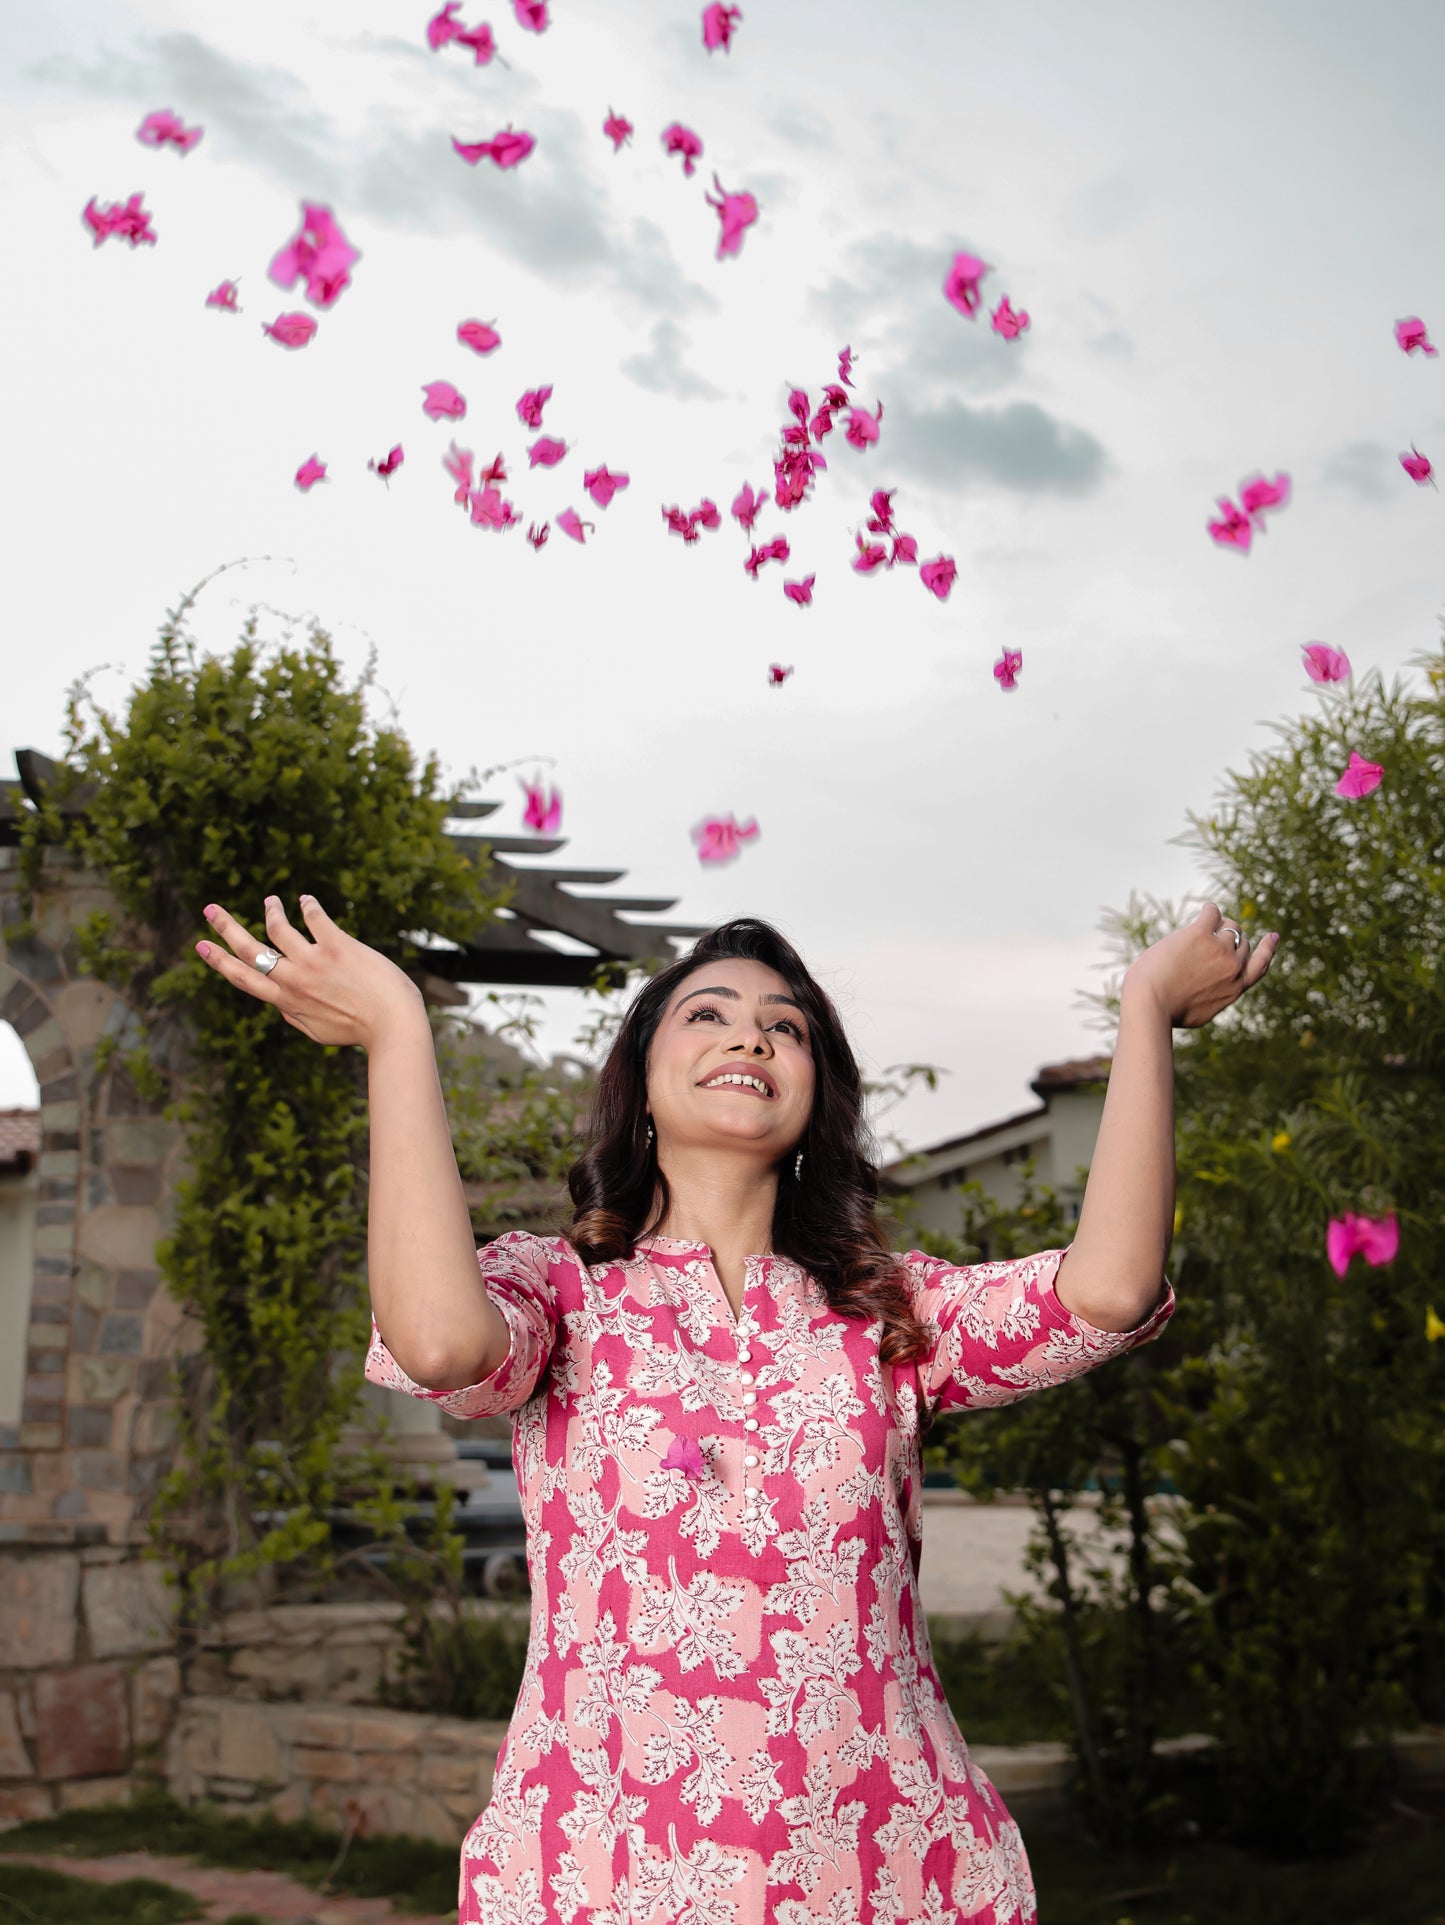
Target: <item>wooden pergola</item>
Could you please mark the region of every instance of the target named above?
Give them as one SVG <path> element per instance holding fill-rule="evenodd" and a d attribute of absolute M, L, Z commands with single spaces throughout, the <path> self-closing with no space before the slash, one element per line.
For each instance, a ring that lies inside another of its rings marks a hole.
<path fill-rule="evenodd" d="M 673 922 L 628 922 L 623 915 L 661 915 L 675 907 L 676 898 L 576 894 L 575 889 L 597 889 L 621 881 L 626 871 L 518 865 L 508 857 L 550 857 L 566 847 L 565 838 L 448 832 L 448 840 L 471 861 L 487 868 L 509 890 L 507 906 L 481 925 L 472 938 L 458 947 L 420 949 L 420 959 L 428 974 L 446 983 L 523 987 L 585 987 L 601 978 L 617 982 L 635 965 L 673 959 L 672 943 L 699 935 L 700 927 Z M 35 749 L 16 750 L 17 779 L 0 779 L 0 846 L 17 846 L 28 805 L 39 806 L 48 785 L 56 780 L 61 765 Z M 493 814 L 503 805 L 490 801 L 457 802 L 451 819 L 476 822 Z M 93 788 L 81 787 L 65 802 L 66 813 L 82 815 Z M 547 940 L 550 935 L 563 939 L 565 951 Z"/>

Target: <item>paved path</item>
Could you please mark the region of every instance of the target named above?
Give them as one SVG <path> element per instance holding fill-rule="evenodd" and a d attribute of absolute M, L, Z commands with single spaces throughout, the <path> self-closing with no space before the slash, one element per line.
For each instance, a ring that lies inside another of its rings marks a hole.
<path fill-rule="evenodd" d="M 377 1925 L 398 1919 L 390 1897 L 364 1898 L 322 1895 L 280 1873 L 209 1866 L 193 1859 L 132 1852 L 91 1859 L 66 1856 L 18 1853 L 0 1854 L 0 1883 L 6 1863 L 21 1863 L 49 1868 L 72 1876 L 110 1885 L 131 1878 L 150 1878 L 192 1894 L 207 1911 L 206 1925 L 219 1925 L 230 1916 L 247 1913 L 293 1925 Z M 455 1909 L 441 1916 L 446 1925 L 455 1925 Z M 431 1925 L 424 1915 L 417 1915 L 416 1925 Z"/>

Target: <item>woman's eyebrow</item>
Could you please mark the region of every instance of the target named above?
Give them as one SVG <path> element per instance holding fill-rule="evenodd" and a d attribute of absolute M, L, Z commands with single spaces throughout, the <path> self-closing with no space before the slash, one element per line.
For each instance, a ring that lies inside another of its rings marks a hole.
<path fill-rule="evenodd" d="M 680 998 L 675 1007 L 680 1007 L 687 1001 L 702 995 L 720 996 L 735 1001 L 741 1001 L 741 993 L 731 987 L 719 985 L 711 988 L 700 988 Z M 765 1004 L 783 1004 L 796 1008 L 802 1013 L 802 1007 L 790 995 L 774 992 L 761 995 L 759 1001 Z"/>

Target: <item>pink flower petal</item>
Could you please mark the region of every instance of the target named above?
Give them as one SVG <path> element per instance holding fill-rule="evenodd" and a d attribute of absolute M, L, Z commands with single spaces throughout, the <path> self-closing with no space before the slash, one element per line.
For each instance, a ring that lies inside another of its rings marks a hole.
<path fill-rule="evenodd" d="M 1240 507 L 1260 532 L 1264 531 L 1263 511 L 1282 507 L 1289 502 L 1291 485 L 1289 474 L 1279 473 L 1272 482 L 1258 474 L 1242 484 L 1240 491 Z"/>
<path fill-rule="evenodd" d="M 736 29 L 736 22 L 743 17 L 737 7 L 721 4 L 709 4 L 703 9 L 702 20 L 703 45 L 710 52 L 720 48 L 729 52 L 731 38 Z"/>
<path fill-rule="evenodd" d="M 126 240 L 132 248 L 141 244 L 154 245 L 158 238 L 151 227 L 152 215 L 142 207 L 142 195 L 136 192 L 124 203 L 114 203 L 108 206 L 99 206 L 93 196 L 82 211 L 82 219 L 90 229 L 95 247 L 112 236 Z"/>
<path fill-rule="evenodd" d="M 457 335 L 458 340 L 479 354 L 489 353 L 500 345 L 501 338 L 492 325 L 469 319 L 458 326 Z"/>
<path fill-rule="evenodd" d="M 684 175 L 690 177 L 695 171 L 695 163 L 703 151 L 701 139 L 693 132 L 676 121 L 665 129 L 661 138 L 667 155 L 682 155 Z"/>
<path fill-rule="evenodd" d="M 863 449 L 876 443 L 880 436 L 880 426 L 883 407 L 881 402 L 877 404 L 876 413 L 871 415 L 864 409 L 857 407 L 850 408 L 848 422 L 845 432 L 845 438 L 849 445 L 858 449 Z"/>
<path fill-rule="evenodd" d="M 453 150 L 470 165 L 475 166 L 484 158 L 491 159 L 499 169 L 515 168 L 534 151 L 536 143 L 534 137 L 528 133 L 508 128 L 490 140 L 468 143 L 461 142 L 452 137 Z"/>
<path fill-rule="evenodd" d="M 1348 678 L 1352 672 L 1349 658 L 1344 652 L 1320 643 L 1302 644 L 1305 671 L 1315 683 L 1333 683 Z"/>
<path fill-rule="evenodd" d="M 239 313 L 237 302 L 238 283 L 227 279 L 216 286 L 206 297 L 205 305 L 229 312 Z"/>
<path fill-rule="evenodd" d="M 1031 324 L 1028 311 L 1014 311 L 1006 294 L 991 315 L 992 330 L 1008 340 L 1016 339 Z"/>
<path fill-rule="evenodd" d="M 615 153 L 620 150 L 621 146 L 630 140 L 635 130 L 633 124 L 624 117 L 618 115 L 609 107 L 608 119 L 603 123 L 603 134 L 613 142 Z"/>
<path fill-rule="evenodd" d="M 784 595 L 791 601 L 800 606 L 808 606 L 812 604 L 816 574 L 810 574 L 800 581 L 784 582 Z"/>
<path fill-rule="evenodd" d="M 1368 761 L 1356 751 L 1351 751 L 1348 766 L 1335 785 L 1335 792 L 1345 798 L 1358 799 L 1372 792 L 1382 782 L 1384 772 L 1383 765 Z"/>
<path fill-rule="evenodd" d="M 1247 554 L 1251 545 L 1254 529 L 1251 519 L 1239 510 L 1229 498 L 1222 497 L 1217 499 L 1221 512 L 1221 518 L 1207 523 L 1208 532 L 1217 545 L 1234 548 Z"/>
<path fill-rule="evenodd" d="M 568 443 L 543 435 L 528 450 L 529 466 L 534 467 L 540 465 L 550 468 L 558 464 L 566 454 Z"/>
<path fill-rule="evenodd" d="M 981 258 L 965 252 L 957 253 L 943 284 L 944 297 L 967 317 L 974 318 L 981 307 L 980 281 L 991 269 Z"/>
<path fill-rule="evenodd" d="M 1421 453 L 1411 443 L 1411 453 L 1399 456 L 1400 462 L 1406 473 L 1419 485 L 1439 486 L 1435 481 L 1433 468 L 1430 459 Z"/>
<path fill-rule="evenodd" d="M 785 682 L 794 672 L 792 665 L 784 666 L 774 663 L 769 666 L 769 685 L 775 687 L 782 686 Z"/>
<path fill-rule="evenodd" d="M 297 470 L 294 479 L 295 486 L 303 493 L 308 492 L 316 483 L 325 479 L 327 474 L 326 464 L 320 460 L 313 454 Z"/>
<path fill-rule="evenodd" d="M 432 50 L 438 50 L 456 36 L 461 29 L 453 16 L 460 11 L 462 0 L 446 0 L 445 6 L 427 23 L 426 32 L 428 43 Z"/>
<path fill-rule="evenodd" d="M 459 420 L 465 417 L 467 410 L 466 400 L 450 382 L 439 380 L 424 385 L 425 400 L 422 405 L 424 413 L 432 420 L 447 419 Z"/>
<path fill-rule="evenodd" d="M 1439 351 L 1430 343 L 1426 325 L 1418 315 L 1395 321 L 1394 333 L 1398 346 L 1409 355 L 1421 350 L 1427 357 L 1434 357 Z"/>
<path fill-rule="evenodd" d="M 516 405 L 516 411 L 523 424 L 531 428 L 540 428 L 542 421 L 542 410 L 554 391 L 550 385 L 536 389 L 525 391 Z"/>
<path fill-rule="evenodd" d="M 956 578 L 957 570 L 953 557 L 940 556 L 934 560 L 923 564 L 920 569 L 920 579 L 925 587 L 941 601 L 946 601 Z"/>
<path fill-rule="evenodd" d="M 1010 649 L 1005 646 L 999 659 L 993 666 L 993 674 L 1002 691 L 1010 691 L 1017 688 L 1017 678 L 1022 666 L 1022 651 Z"/>
<path fill-rule="evenodd" d="M 1381 1267 L 1395 1261 L 1399 1246 L 1399 1218 L 1393 1213 L 1381 1218 L 1371 1218 L 1347 1212 L 1340 1218 L 1330 1218 L 1327 1225 L 1326 1246 L 1328 1260 L 1339 1278 L 1345 1277 L 1354 1254 L 1363 1254 L 1369 1267 Z"/>
<path fill-rule="evenodd" d="M 630 478 L 626 473 L 612 474 L 604 464 L 597 469 L 584 472 L 583 486 L 599 509 L 606 509 L 616 494 L 630 485 Z"/>
<path fill-rule="evenodd" d="M 595 530 L 594 524 L 581 520 L 570 507 L 557 516 L 557 526 L 565 533 L 580 544 L 585 544 L 584 530 Z"/>
<path fill-rule="evenodd" d="M 458 44 L 470 48 L 473 52 L 475 65 L 488 65 L 497 53 L 496 42 L 490 25 L 483 23 L 475 27 L 458 31 L 454 36 Z"/>
<path fill-rule="evenodd" d="M 529 524 L 526 537 L 529 544 L 538 552 L 547 542 L 549 535 L 549 523 L 543 522 L 540 527 L 535 523 Z"/>
<path fill-rule="evenodd" d="M 402 444 L 395 444 L 386 456 L 379 464 L 374 458 L 368 461 L 368 468 L 379 475 L 389 487 L 389 478 L 404 461 Z"/>
<path fill-rule="evenodd" d="M 731 514 L 737 519 L 744 531 L 750 533 L 754 522 L 766 498 L 765 492 L 755 493 L 750 484 L 746 482 L 731 504 Z"/>
<path fill-rule="evenodd" d="M 296 236 L 273 257 L 268 270 L 269 278 L 280 288 L 291 289 L 299 277 L 306 279 L 305 298 L 323 309 L 330 307 L 350 284 L 350 269 L 362 256 L 345 238 L 330 209 L 324 205 L 302 202 L 302 225 Z"/>
<path fill-rule="evenodd" d="M 694 826 L 691 832 L 701 862 L 719 864 L 732 861 L 740 854 L 742 841 L 755 839 L 759 833 L 758 825 L 752 819 L 740 825 L 732 815 L 726 818 L 709 818 Z"/>
<path fill-rule="evenodd" d="M 719 199 L 714 200 L 711 195 L 704 195 L 705 201 L 719 213 L 721 231 L 716 258 L 721 259 L 729 255 L 737 255 L 740 251 L 744 230 L 757 221 L 759 212 L 758 204 L 753 194 L 745 192 L 730 194 L 725 192 L 715 172 L 714 183 Z"/>
<path fill-rule="evenodd" d="M 280 345 L 289 349 L 297 349 L 306 346 L 317 332 L 318 324 L 312 317 L 300 312 L 292 312 L 279 315 L 274 323 L 263 324 L 263 331 Z"/>
<path fill-rule="evenodd" d="M 543 32 L 549 24 L 547 4 L 547 0 L 513 0 L 514 12 L 518 25 L 527 30 L 539 33 Z"/>
<path fill-rule="evenodd" d="M 524 781 L 522 785 L 526 799 L 523 816 L 524 825 L 538 834 L 554 835 L 560 826 L 562 799 L 559 790 L 554 788 L 548 796 L 539 782 L 529 783 Z"/>
<path fill-rule="evenodd" d="M 660 1460 L 660 1468 L 667 1470 L 677 1470 L 691 1480 L 697 1480 L 706 1475 L 707 1467 L 703 1452 L 695 1439 L 675 1436 L 672 1440 L 667 1451 Z"/>
<path fill-rule="evenodd" d="M 137 139 L 143 144 L 154 147 L 173 144 L 184 156 L 202 139 L 203 129 L 198 126 L 187 131 L 177 116 L 170 110 L 157 110 L 147 115 L 137 131 Z"/>

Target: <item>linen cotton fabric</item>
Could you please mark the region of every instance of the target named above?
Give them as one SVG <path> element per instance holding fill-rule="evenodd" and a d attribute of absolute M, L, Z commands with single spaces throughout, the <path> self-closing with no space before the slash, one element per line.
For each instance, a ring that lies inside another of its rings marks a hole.
<path fill-rule="evenodd" d="M 1063 1308 L 1054 1287 L 1064 1250 L 959 1268 L 915 1251 L 902 1259 L 917 1313 L 934 1337 L 926 1357 L 903 1366 L 879 1362 L 880 1324 L 841 1317 L 805 1270 L 781 1256 L 749 1257 L 739 1316 L 733 1316 L 707 1246 L 653 1236 L 629 1260 L 588 1267 L 565 1240 L 510 1232 L 478 1252 L 483 1285 L 511 1328 L 511 1354 L 486 1380 L 456 1391 L 426 1391 L 406 1376 L 374 1327 L 365 1375 L 463 1418 L 514 1412 L 514 1461 L 525 1517 L 533 1608 L 525 1670 L 487 1804 L 462 1845 L 460 1925 L 1026 1925 L 1037 1913 L 1020 1832 L 969 1751 L 937 1679 L 919 1593 L 922 1414 L 1003 1404 L 1069 1379 L 1154 1337 L 1175 1308 L 1172 1287 L 1135 1331 L 1103 1332 Z"/>

